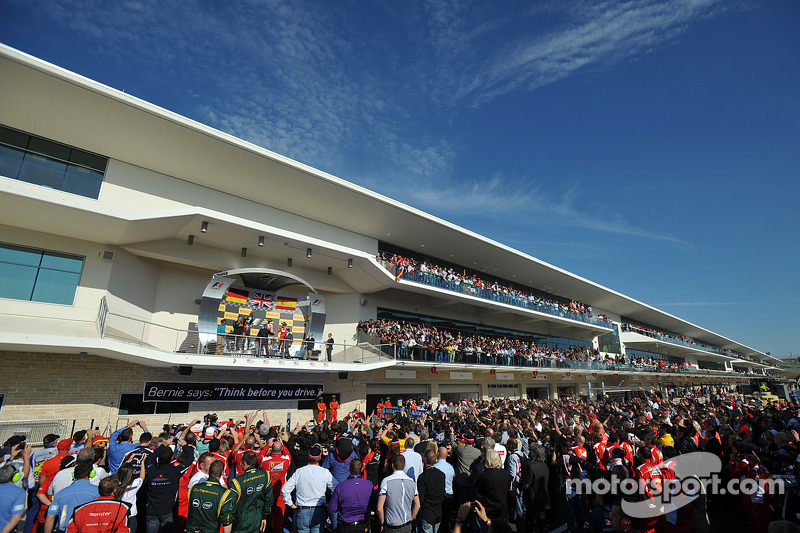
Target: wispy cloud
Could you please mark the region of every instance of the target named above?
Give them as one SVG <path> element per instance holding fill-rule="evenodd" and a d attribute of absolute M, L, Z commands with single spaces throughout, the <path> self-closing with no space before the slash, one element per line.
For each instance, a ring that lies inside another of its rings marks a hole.
<path fill-rule="evenodd" d="M 516 91 L 529 92 L 589 68 L 606 68 L 622 60 L 635 59 L 676 39 L 698 18 L 712 16 L 726 5 L 719 0 L 648 0 L 563 3 L 550 1 L 516 13 L 492 3 L 451 0 L 430 0 L 420 3 L 390 2 L 373 5 L 287 2 L 254 0 L 212 5 L 196 0 L 173 5 L 152 1 L 48 0 L 39 5 L 37 13 L 66 25 L 81 39 L 96 45 L 91 51 L 108 62 L 109 71 L 124 69 L 139 85 L 120 88 L 252 142 L 442 216 L 470 210 L 483 217 L 523 213 L 518 222 L 552 223 L 685 245 L 680 239 L 631 224 L 622 213 L 585 207 L 580 187 L 548 184 L 531 175 L 512 177 L 502 174 L 455 173 L 464 150 L 448 123 L 460 114 Z"/>

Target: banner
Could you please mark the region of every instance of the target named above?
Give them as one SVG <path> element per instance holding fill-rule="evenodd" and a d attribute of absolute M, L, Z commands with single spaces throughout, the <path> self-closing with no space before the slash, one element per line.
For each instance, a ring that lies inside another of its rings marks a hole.
<path fill-rule="evenodd" d="M 323 391 L 323 386 L 318 384 L 301 384 L 297 385 L 252 383 L 233 383 L 229 384 L 213 383 L 157 382 L 144 382 L 143 402 L 157 402 L 219 401 L 224 400 L 251 401 L 290 400 L 316 400 Z"/>

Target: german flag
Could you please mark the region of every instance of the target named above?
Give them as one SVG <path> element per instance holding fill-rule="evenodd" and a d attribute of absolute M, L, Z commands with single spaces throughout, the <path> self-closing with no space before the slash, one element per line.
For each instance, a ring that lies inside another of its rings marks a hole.
<path fill-rule="evenodd" d="M 248 300 L 248 291 L 245 291 L 232 288 L 229 288 L 228 292 L 226 296 L 226 301 L 238 304 L 246 305 Z"/>

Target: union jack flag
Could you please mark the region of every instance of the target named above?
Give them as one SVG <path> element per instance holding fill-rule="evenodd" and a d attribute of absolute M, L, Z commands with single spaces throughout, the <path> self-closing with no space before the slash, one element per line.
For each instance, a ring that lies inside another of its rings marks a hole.
<path fill-rule="evenodd" d="M 267 294 L 259 292 L 253 291 L 250 295 L 249 305 L 254 307 L 270 309 L 273 307 L 273 299 L 272 295 Z"/>

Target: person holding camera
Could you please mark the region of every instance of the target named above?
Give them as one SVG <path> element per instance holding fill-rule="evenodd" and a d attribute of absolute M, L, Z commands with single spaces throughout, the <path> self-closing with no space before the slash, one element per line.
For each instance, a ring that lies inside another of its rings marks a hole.
<path fill-rule="evenodd" d="M 133 428 L 138 425 L 143 431 L 147 432 L 147 426 L 144 420 L 133 420 L 126 427 L 118 430 L 110 435 L 108 445 L 108 462 L 110 474 L 114 474 L 123 462 L 127 454 L 137 448 L 138 445 L 133 442 Z"/>

